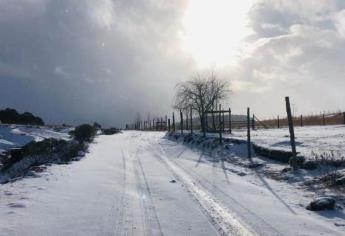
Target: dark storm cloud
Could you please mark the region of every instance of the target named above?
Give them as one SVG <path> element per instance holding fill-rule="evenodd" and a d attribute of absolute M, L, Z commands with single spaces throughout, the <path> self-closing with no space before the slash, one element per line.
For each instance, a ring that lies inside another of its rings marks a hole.
<path fill-rule="evenodd" d="M 9 1 L 0 1 L 0 86 L 7 92 L 0 95 L 0 106 L 10 106 L 34 112 L 53 122 L 70 122 L 77 123 L 94 120 L 110 124 L 121 125 L 125 122 L 131 120 L 137 111 L 153 113 L 155 108 L 158 114 L 168 108 L 171 96 L 168 92 L 188 66 L 184 59 L 170 53 L 169 50 L 175 51 L 176 32 L 179 26 L 180 6 L 167 3 L 157 4 L 153 1 L 119 1 L 101 0 L 97 1 L 55 0 L 13 0 Z"/>
<path fill-rule="evenodd" d="M 76 123 L 96 121 L 110 125 L 122 125 L 133 119 L 138 111 L 146 118 L 147 113 L 163 115 L 170 111 L 173 93 L 176 82 L 186 79 L 196 69 L 193 60 L 182 50 L 180 36 L 184 11 L 188 1 L 125 0 L 0 0 L 0 107 L 13 107 L 22 111 L 26 110 L 40 115 L 50 122 L 63 122 Z M 284 112 L 283 97 L 289 94 L 298 105 L 299 111 L 304 113 L 345 108 L 344 81 L 345 41 L 345 2 L 341 0 L 255 0 L 248 14 L 250 28 L 253 33 L 245 39 L 248 46 L 235 65 L 226 66 L 223 70 L 226 77 L 232 79 L 233 91 L 231 102 L 234 110 L 241 114 L 247 106 L 251 106 L 258 115 L 266 116 Z M 223 30 L 232 30 L 228 27 Z"/>

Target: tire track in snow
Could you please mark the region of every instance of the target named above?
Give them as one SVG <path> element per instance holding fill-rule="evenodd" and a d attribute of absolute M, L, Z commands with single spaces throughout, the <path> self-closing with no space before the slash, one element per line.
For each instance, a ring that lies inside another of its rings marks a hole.
<path fill-rule="evenodd" d="M 229 204 L 235 208 L 236 212 L 246 216 L 246 222 L 250 222 L 250 225 L 261 232 L 257 232 L 257 234 L 262 235 L 281 235 L 283 234 L 273 227 L 263 219 L 248 209 L 236 200 L 231 196 L 216 185 L 203 176 L 199 174 L 194 170 L 186 167 L 171 159 L 167 157 L 163 159 L 160 155 L 166 156 L 164 149 L 160 145 L 160 153 L 154 155 L 159 158 L 163 161 L 165 161 L 167 165 L 177 169 L 177 171 L 181 170 L 187 177 L 192 176 L 191 180 L 194 185 L 198 185 L 206 190 L 210 189 L 214 190 L 212 195 L 218 194 L 224 196 L 221 196 L 232 204 Z M 232 215 L 236 215 L 235 211 Z M 237 218 L 243 218 L 241 217 L 234 217 Z M 249 225 L 244 227 L 250 227 Z"/>
<path fill-rule="evenodd" d="M 118 204 L 117 213 L 118 211 L 118 217 L 115 226 L 115 235 L 120 235 L 124 230 L 129 228 L 127 224 L 127 226 L 125 225 L 127 221 L 126 222 L 125 216 L 126 208 L 128 207 L 127 194 L 127 186 L 126 188 L 127 182 L 127 172 L 126 159 L 125 154 L 123 150 L 121 150 L 122 158 L 122 162 L 123 164 L 122 169 L 123 173 L 122 186 L 121 193 L 120 204 Z"/>
<path fill-rule="evenodd" d="M 202 210 L 219 233 L 221 235 L 244 236 L 258 235 L 246 225 L 238 220 L 234 215 L 230 213 L 231 211 L 224 206 L 218 201 L 212 198 L 210 194 L 200 186 L 197 185 L 187 174 L 183 172 L 174 165 L 170 163 L 170 161 L 158 154 L 153 149 L 154 157 L 162 163 L 172 174 L 175 178 L 181 182 L 185 186 L 187 190 L 197 202 Z"/>
<path fill-rule="evenodd" d="M 138 149 L 135 156 L 135 160 L 133 160 L 134 170 L 135 175 L 137 183 L 137 189 L 139 197 L 140 197 L 144 214 L 145 230 L 145 235 L 151 236 L 155 235 L 159 235 L 163 236 L 164 235 L 162 231 L 158 216 L 154 205 L 152 197 L 150 188 L 141 162 L 138 156 Z"/>

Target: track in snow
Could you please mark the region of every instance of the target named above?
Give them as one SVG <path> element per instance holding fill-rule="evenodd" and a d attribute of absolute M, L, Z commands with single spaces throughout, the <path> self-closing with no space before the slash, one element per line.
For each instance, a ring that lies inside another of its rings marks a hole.
<path fill-rule="evenodd" d="M 167 140 L 162 139 L 165 133 L 153 132 L 126 132 L 116 135 L 98 137 L 85 158 L 65 166 L 52 165 L 40 178 L 27 178 L 13 183 L 0 186 L 0 229 L 1 235 L 196 235 L 200 236 L 205 235 L 312 235 L 324 234 L 331 235 L 342 235 L 342 233 L 317 218 L 312 218 L 303 214 L 295 215 L 287 210 L 267 189 L 250 184 L 235 174 L 225 172 L 226 162 L 221 168 L 218 163 L 204 162 L 200 164 L 199 154 Z M 257 209 L 253 203 L 258 202 L 265 207 Z M 293 224 L 295 228 L 284 225 L 285 222 Z M 279 217 L 281 221 L 275 221 Z"/>

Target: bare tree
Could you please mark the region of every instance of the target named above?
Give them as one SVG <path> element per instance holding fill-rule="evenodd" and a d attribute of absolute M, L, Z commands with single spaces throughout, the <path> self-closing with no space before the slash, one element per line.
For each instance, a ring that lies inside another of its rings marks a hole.
<path fill-rule="evenodd" d="M 204 125 L 205 112 L 216 108 L 216 104 L 220 102 L 228 97 L 230 91 L 228 82 L 224 80 L 218 79 L 215 73 L 211 72 L 212 73 L 197 74 L 189 80 L 185 82 L 179 83 L 177 86 L 177 91 L 175 97 L 175 101 L 174 108 L 181 110 L 189 109 L 191 108 L 198 113 L 200 119 L 201 125 L 203 132 L 205 128 Z"/>

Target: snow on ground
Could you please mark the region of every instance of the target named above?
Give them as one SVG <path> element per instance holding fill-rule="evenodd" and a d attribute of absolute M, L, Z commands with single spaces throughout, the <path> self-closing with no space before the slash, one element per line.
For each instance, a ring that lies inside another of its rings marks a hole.
<path fill-rule="evenodd" d="M 312 152 L 319 154 L 334 152 L 335 158 L 339 158 L 345 157 L 345 125 L 335 125 L 333 126 L 315 126 L 295 127 L 295 131 L 297 150 L 301 155 L 307 158 L 313 158 Z M 272 149 L 291 151 L 289 132 L 288 128 L 283 128 L 279 129 L 260 129 L 251 131 L 252 136 L 252 140 L 255 144 Z M 243 130 L 234 130 L 231 137 L 246 140 L 247 131 L 242 129 Z M 225 137 L 229 137 L 231 135 L 225 135 Z"/>
<path fill-rule="evenodd" d="M 0 125 L 0 152 L 4 152 L 4 151 L 9 149 L 23 146 L 33 140 L 37 141 L 41 141 L 44 139 L 49 138 L 62 139 L 66 140 L 70 139 L 69 135 L 68 133 L 69 129 L 65 129 L 60 131 L 56 131 L 52 128 L 46 127 L 40 127 L 20 125 Z"/>
<path fill-rule="evenodd" d="M 65 165 L 52 165 L 38 178 L 27 178 L 0 186 L 0 231 L 2 235 L 216 235 L 345 235 L 345 215 L 343 210 L 317 213 L 308 211 L 305 208 L 315 193 L 303 191 L 283 182 L 271 180 L 257 172 L 234 165 L 210 153 L 193 150 L 184 145 L 165 139 L 163 132 L 142 132 L 128 131 L 110 136 L 99 136 L 90 147 L 90 152 L 80 161 Z"/>

